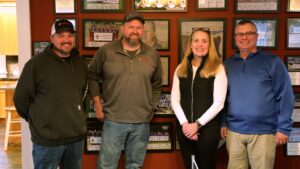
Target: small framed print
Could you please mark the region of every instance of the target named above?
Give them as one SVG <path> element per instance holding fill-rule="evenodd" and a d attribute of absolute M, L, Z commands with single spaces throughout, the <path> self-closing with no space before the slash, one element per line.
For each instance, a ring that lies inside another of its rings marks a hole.
<path fill-rule="evenodd" d="M 87 120 L 87 131 L 86 135 L 84 139 L 84 150 L 85 154 L 98 154 L 101 147 L 102 133 L 103 123 L 98 120 L 95 118 L 90 118 L 88 119 Z"/>
<path fill-rule="evenodd" d="M 162 85 L 165 86 L 169 86 L 170 76 L 169 78 L 170 74 L 170 56 L 160 56 L 161 61 L 162 65 Z"/>
<path fill-rule="evenodd" d="M 279 13 L 279 8 L 280 0 L 235 0 L 235 12 L 238 13 Z"/>
<path fill-rule="evenodd" d="M 142 40 L 143 42 L 157 50 L 169 50 L 169 40 L 170 36 L 169 33 L 169 29 L 170 21 L 167 19 L 147 19 L 145 20 L 144 29 L 144 34 Z"/>
<path fill-rule="evenodd" d="M 86 49 L 97 49 L 108 43 L 119 39 L 121 36 L 120 28 L 122 24 L 122 21 L 118 20 L 102 20 L 88 19 L 84 19 L 82 24 L 83 28 L 82 30 L 83 32 L 83 48 Z"/>
<path fill-rule="evenodd" d="M 33 56 L 35 56 L 45 50 L 51 43 L 52 42 L 44 41 L 37 41 L 33 42 L 33 48 L 32 52 Z"/>
<path fill-rule="evenodd" d="M 187 12 L 187 1 L 189 0 L 133 0 L 133 10 L 144 12 Z"/>
<path fill-rule="evenodd" d="M 285 61 L 288 71 L 291 81 L 292 85 L 295 86 L 299 86 L 300 84 L 300 56 L 285 56 Z"/>
<path fill-rule="evenodd" d="M 267 49 L 277 49 L 278 43 L 277 37 L 278 27 L 278 19 L 276 18 L 272 19 L 266 18 L 234 18 L 234 27 L 242 20 L 250 20 L 256 25 L 258 36 L 257 43 L 257 47 Z M 236 48 L 236 43 L 235 45 L 234 37 L 233 39 L 233 48 Z M 233 29 L 233 34 L 235 34 L 235 29 Z"/>
<path fill-rule="evenodd" d="M 225 43 L 225 36 L 226 28 L 225 23 L 226 25 L 225 19 L 179 19 L 179 36 L 178 34 L 179 40 L 178 39 L 179 44 L 178 51 L 179 54 L 178 59 L 178 63 L 180 63 L 184 55 L 184 53 L 186 49 L 187 44 L 193 28 L 202 27 L 209 28 L 210 31 L 213 36 L 215 45 L 218 52 L 221 58 L 222 56 L 222 59 L 224 55 Z"/>
<path fill-rule="evenodd" d="M 227 0 L 197 0 L 196 5 L 196 10 L 200 11 L 205 10 L 226 10 L 227 8 Z"/>
<path fill-rule="evenodd" d="M 285 1 L 287 2 L 287 12 L 300 12 L 300 1 L 298 0 L 289 0 Z"/>
<path fill-rule="evenodd" d="M 300 93 L 296 93 L 294 94 L 295 96 L 295 106 L 294 104 L 295 108 L 300 108 Z"/>
<path fill-rule="evenodd" d="M 287 39 L 287 49 L 300 49 L 300 18 L 288 18 L 287 21 Z"/>
<path fill-rule="evenodd" d="M 80 0 L 81 2 L 81 12 L 86 13 L 93 13 L 110 12 L 122 12 L 124 11 L 124 7 L 125 3 L 124 0 Z"/>
<path fill-rule="evenodd" d="M 167 123 L 159 122 L 151 122 L 150 125 L 150 134 L 149 141 L 147 149 L 149 151 L 169 151 L 173 150 L 173 123 L 171 122 Z"/>
<path fill-rule="evenodd" d="M 294 123 L 299 123 L 300 121 L 300 107 L 295 107 L 293 110 L 292 117 L 291 117 Z"/>
<path fill-rule="evenodd" d="M 75 14 L 76 12 L 76 5 L 75 0 L 54 0 L 54 13 L 57 14 Z"/>
<path fill-rule="evenodd" d="M 170 92 L 162 92 L 160 96 L 160 101 L 158 105 L 157 111 L 154 112 L 155 117 L 166 117 L 173 116 L 174 114 L 174 113 L 171 107 L 171 96 Z"/>
<path fill-rule="evenodd" d="M 291 132 L 289 138 L 289 139 L 286 145 L 286 155 L 289 156 L 300 156 L 300 128 L 297 127 L 297 128 L 294 127 Z"/>

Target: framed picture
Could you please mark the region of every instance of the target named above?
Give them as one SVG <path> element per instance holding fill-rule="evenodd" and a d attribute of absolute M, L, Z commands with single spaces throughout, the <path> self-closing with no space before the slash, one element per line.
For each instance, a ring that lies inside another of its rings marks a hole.
<path fill-rule="evenodd" d="M 98 120 L 95 118 L 88 118 L 87 121 L 87 131 L 86 135 L 84 139 L 84 153 L 87 154 L 98 154 L 101 147 L 102 133 L 103 123 Z"/>
<path fill-rule="evenodd" d="M 133 0 L 133 10 L 144 12 L 187 12 L 187 1 L 189 0 L 154 0 Z"/>
<path fill-rule="evenodd" d="M 300 108 L 300 93 L 294 93 L 295 97 L 295 108 Z"/>
<path fill-rule="evenodd" d="M 162 65 L 162 85 L 165 86 L 169 86 L 170 76 L 169 78 L 170 74 L 170 56 L 160 56 L 161 61 Z"/>
<path fill-rule="evenodd" d="M 75 14 L 76 12 L 76 5 L 75 0 L 54 0 L 54 13 L 57 14 Z"/>
<path fill-rule="evenodd" d="M 298 56 L 285 56 L 285 61 L 288 71 L 291 81 L 291 82 L 293 86 L 297 86 L 300 85 L 300 55 Z"/>
<path fill-rule="evenodd" d="M 150 134 L 149 141 L 148 145 L 147 150 L 152 151 L 169 151 L 173 150 L 173 123 L 171 122 L 166 123 L 158 122 L 153 122 L 151 123 L 150 124 Z"/>
<path fill-rule="evenodd" d="M 83 48 L 86 49 L 96 49 L 108 43 L 118 39 L 121 37 L 120 28 L 122 24 L 122 21 L 118 20 L 102 20 L 88 19 L 84 19 L 82 25 L 83 27 L 82 32 L 83 30 Z"/>
<path fill-rule="evenodd" d="M 167 19 L 147 19 L 145 20 L 144 29 L 144 34 L 142 40 L 142 41 L 150 46 L 151 46 L 158 50 L 169 50 L 169 40 L 170 36 L 169 33 L 169 29 L 170 21 Z"/>
<path fill-rule="evenodd" d="M 93 13 L 110 12 L 122 12 L 124 11 L 124 7 L 125 3 L 124 0 L 80 0 L 81 2 L 81 12 L 86 13 Z"/>
<path fill-rule="evenodd" d="M 178 63 L 180 63 L 182 58 L 183 58 L 189 38 L 192 32 L 192 29 L 198 27 L 202 27 L 209 28 L 212 35 L 213 35 L 216 48 L 220 56 L 223 58 L 224 54 L 225 44 L 224 42 L 226 42 L 225 37 L 226 28 L 225 24 L 225 19 L 179 19 L 179 36 L 178 34 L 179 40 L 178 39 L 179 45 L 178 50 L 179 55 L 178 59 Z"/>
<path fill-rule="evenodd" d="M 197 0 L 196 5 L 196 10 L 200 11 L 205 10 L 226 10 L 227 8 L 227 0 Z"/>
<path fill-rule="evenodd" d="M 174 114 L 174 113 L 171 107 L 171 96 L 170 92 L 162 92 L 160 96 L 160 102 L 159 102 L 157 111 L 154 112 L 154 115 L 157 117 L 166 117 L 173 116 Z"/>
<path fill-rule="evenodd" d="M 293 110 L 292 117 L 291 117 L 294 123 L 299 123 L 300 121 L 300 107 L 295 107 Z"/>
<path fill-rule="evenodd" d="M 286 145 L 286 155 L 289 156 L 300 156 L 300 128 L 297 127 L 297 128 L 294 127 L 291 132 L 289 138 L 289 139 Z"/>
<path fill-rule="evenodd" d="M 287 0 L 287 12 L 300 12 L 300 1 L 298 0 Z"/>
<path fill-rule="evenodd" d="M 234 8 L 236 13 L 279 13 L 279 10 L 280 0 L 235 0 Z"/>
<path fill-rule="evenodd" d="M 40 53 L 46 49 L 46 47 L 50 45 L 51 43 L 47 41 L 37 41 L 33 42 L 33 48 L 32 52 L 33 56 L 34 56 Z"/>
<path fill-rule="evenodd" d="M 257 47 L 267 49 L 277 49 L 278 43 L 277 37 L 278 27 L 278 20 L 277 18 L 273 19 L 263 18 L 234 18 L 234 27 L 236 27 L 237 23 L 244 19 L 249 20 L 250 20 L 256 25 L 258 36 L 257 43 Z M 233 48 L 236 48 L 235 40 L 233 37 Z M 233 36 L 235 33 L 235 29 L 233 29 Z"/>
<path fill-rule="evenodd" d="M 287 36 L 286 34 L 287 40 L 287 46 L 286 44 L 287 49 L 300 49 L 300 18 L 287 18 Z"/>

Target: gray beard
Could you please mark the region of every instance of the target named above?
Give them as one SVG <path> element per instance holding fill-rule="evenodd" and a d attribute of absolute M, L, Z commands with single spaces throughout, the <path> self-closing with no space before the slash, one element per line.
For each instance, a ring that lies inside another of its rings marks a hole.
<path fill-rule="evenodd" d="M 129 39 L 131 38 L 124 37 L 125 41 L 127 42 L 129 46 L 133 47 L 137 47 L 140 43 L 140 40 L 135 40 L 137 41 L 133 40 Z"/>

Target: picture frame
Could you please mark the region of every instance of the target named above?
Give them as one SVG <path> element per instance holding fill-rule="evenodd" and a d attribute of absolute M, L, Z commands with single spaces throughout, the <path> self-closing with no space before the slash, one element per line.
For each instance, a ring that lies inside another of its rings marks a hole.
<path fill-rule="evenodd" d="M 285 11 L 290 12 L 300 12 L 300 1 L 298 0 L 289 0 L 285 1 L 287 2 L 287 10 Z"/>
<path fill-rule="evenodd" d="M 150 0 L 133 0 L 133 10 L 137 11 L 146 12 L 187 12 L 188 0 L 154 0 L 156 1 Z"/>
<path fill-rule="evenodd" d="M 196 9 L 197 11 L 214 10 L 226 10 L 227 8 L 228 0 L 197 0 L 196 3 Z"/>
<path fill-rule="evenodd" d="M 292 85 L 295 86 L 299 86 L 300 84 L 300 55 L 287 55 L 289 56 L 285 56 L 285 62 L 291 81 Z"/>
<path fill-rule="evenodd" d="M 122 21 L 120 20 L 107 20 L 87 19 L 83 19 L 82 22 L 82 28 L 83 34 L 82 32 L 83 38 L 82 37 L 83 40 L 82 45 L 83 49 L 97 49 L 108 43 L 118 39 L 122 36 L 120 30 L 121 24 L 122 26 Z"/>
<path fill-rule="evenodd" d="M 106 12 L 104 13 L 111 12 L 120 12 L 120 13 L 124 11 L 125 5 L 125 0 L 80 0 L 81 12 L 84 13 L 101 13 Z"/>
<path fill-rule="evenodd" d="M 219 55 L 224 59 L 224 57 L 223 57 L 225 53 L 224 48 L 225 50 L 226 34 L 226 20 L 221 18 L 216 18 L 218 19 L 179 19 L 178 23 L 179 25 L 179 32 L 178 39 L 179 37 L 178 43 L 179 41 L 178 48 L 178 54 L 179 52 L 178 59 L 178 63 L 180 63 L 184 55 L 185 50 L 188 43 L 189 36 L 191 35 L 192 29 L 192 28 L 197 27 L 204 27 L 209 28 L 211 33 L 214 37 L 215 45 Z"/>
<path fill-rule="evenodd" d="M 32 56 L 35 56 L 45 50 L 51 43 L 52 42 L 46 41 L 34 41 L 32 44 Z"/>
<path fill-rule="evenodd" d="M 294 93 L 295 97 L 295 106 L 294 104 L 295 108 L 300 108 L 300 93 Z"/>
<path fill-rule="evenodd" d="M 84 153 L 87 154 L 98 154 L 101 147 L 102 135 L 103 122 L 101 122 L 95 118 L 88 118 L 87 121 L 87 130 L 86 134 L 84 138 Z"/>
<path fill-rule="evenodd" d="M 174 146 L 173 139 L 173 123 L 171 122 L 151 122 L 150 125 L 150 133 L 149 142 L 147 148 L 147 149 L 149 152 L 158 151 L 172 151 Z"/>
<path fill-rule="evenodd" d="M 300 17 L 298 18 L 287 18 L 287 26 L 286 31 L 287 29 L 287 34 L 286 36 L 287 38 L 286 43 L 287 41 L 286 48 L 289 49 L 300 49 L 300 39 L 299 41 L 300 35 Z"/>
<path fill-rule="evenodd" d="M 235 28 L 239 21 L 244 20 L 250 20 L 256 25 L 258 36 L 257 42 L 257 46 L 258 48 L 269 49 L 277 49 L 278 45 L 278 28 L 279 22 L 278 18 L 234 18 L 234 24 L 233 22 L 234 28 Z M 233 43 L 232 41 L 233 46 L 231 47 L 236 48 L 235 39 L 236 38 L 233 38 Z M 233 29 L 233 36 L 235 33 L 235 29 Z"/>
<path fill-rule="evenodd" d="M 300 121 L 300 107 L 295 107 L 293 110 L 292 117 L 291 117 L 293 122 L 295 123 L 299 123 Z"/>
<path fill-rule="evenodd" d="M 163 91 L 160 96 L 160 102 L 159 102 L 157 110 L 154 112 L 154 116 L 157 117 L 170 117 L 175 115 L 171 107 L 171 93 L 169 92 Z"/>
<path fill-rule="evenodd" d="M 170 20 L 168 19 L 145 19 L 144 30 L 144 34 L 142 40 L 143 42 L 159 51 L 165 51 L 169 50 L 170 42 L 169 44 L 170 34 Z"/>
<path fill-rule="evenodd" d="M 234 12 L 237 13 L 279 13 L 280 9 L 280 0 L 246 0 L 248 1 L 242 0 L 234 0 Z"/>
<path fill-rule="evenodd" d="M 300 156 L 300 128 L 298 127 L 293 127 L 289 137 L 288 143 L 287 141 L 286 145 L 286 156 Z"/>
<path fill-rule="evenodd" d="M 169 85 L 170 79 L 170 56 L 162 55 L 160 57 L 162 65 L 162 86 L 169 86 L 170 84 Z"/>
<path fill-rule="evenodd" d="M 76 12 L 76 1 L 74 0 L 54 0 L 54 14 L 75 14 Z"/>

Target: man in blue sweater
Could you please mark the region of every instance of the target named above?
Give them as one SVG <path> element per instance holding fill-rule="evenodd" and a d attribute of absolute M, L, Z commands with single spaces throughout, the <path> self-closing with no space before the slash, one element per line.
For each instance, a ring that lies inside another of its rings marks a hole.
<path fill-rule="evenodd" d="M 254 169 L 273 169 L 274 162 L 276 151 L 276 145 L 282 145 L 287 142 L 292 126 L 291 116 L 294 105 L 294 96 L 289 75 L 283 63 L 279 57 L 269 53 L 266 53 L 256 47 L 258 36 L 256 25 L 252 22 L 248 20 L 241 20 L 235 29 L 235 40 L 238 50 L 235 55 L 226 60 L 225 64 L 228 80 L 228 87 L 226 108 L 224 109 L 223 114 L 221 133 L 222 138 L 226 139 L 226 144 L 229 157 L 228 169 L 247 169 L 249 165 Z"/>

